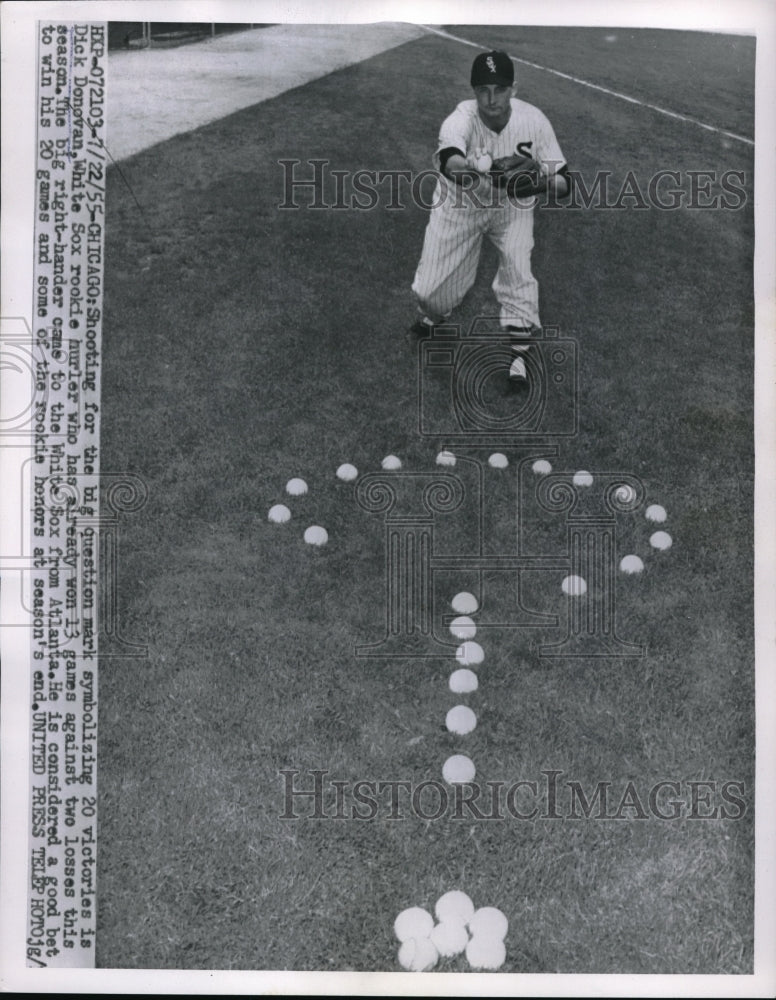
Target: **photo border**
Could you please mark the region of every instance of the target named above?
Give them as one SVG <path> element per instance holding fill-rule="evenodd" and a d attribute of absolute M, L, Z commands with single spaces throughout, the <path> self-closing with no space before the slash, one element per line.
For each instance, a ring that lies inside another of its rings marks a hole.
<path fill-rule="evenodd" d="M 774 385 L 776 369 L 775 232 L 773 100 L 776 95 L 776 13 L 765 0 L 726 4 L 724 9 L 689 0 L 646 4 L 593 2 L 584 9 L 574 0 L 549 2 L 519 13 L 524 24 L 669 28 L 757 35 L 755 185 L 756 240 L 755 245 L 755 464 L 756 786 L 755 972 L 753 976 L 434 974 L 420 979 L 410 973 L 223 972 L 219 971 L 30 969 L 23 965 L 27 862 L 28 645 L 24 629 L 3 629 L 2 724 L 2 911 L 0 917 L 0 972 L 3 988 L 21 991 L 210 993 L 304 992 L 312 994 L 397 993 L 436 995 L 629 996 L 772 996 L 776 979 L 774 953 L 776 884 L 776 693 L 773 609 L 776 605 L 776 541 L 773 496 L 776 463 Z M 36 19 L 112 21 L 131 11 L 131 20 L 156 20 L 162 9 L 157 2 L 96 2 L 6 4 L 2 8 L 3 85 L 2 316 L 31 318 L 35 94 Z M 384 20 L 430 23 L 509 23 L 515 16 L 514 4 L 491 0 L 472 17 L 471 4 L 459 2 L 330 3 L 314 11 L 260 2 L 164 3 L 164 20 L 269 21 L 347 23 Z M 3 545 L 12 539 L 14 502 L 2 496 Z M 2 598 L 3 621 L 13 620 L 13 594 L 4 579 Z"/>

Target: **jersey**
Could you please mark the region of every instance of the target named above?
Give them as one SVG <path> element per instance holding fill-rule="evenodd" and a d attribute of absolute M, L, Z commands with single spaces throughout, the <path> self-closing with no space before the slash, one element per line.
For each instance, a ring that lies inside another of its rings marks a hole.
<path fill-rule="evenodd" d="M 462 101 L 442 124 L 439 137 L 439 143 L 433 159 L 435 168 L 440 169 L 440 153 L 444 148 L 457 147 L 472 164 L 475 157 L 488 153 L 492 159 L 515 155 L 531 156 L 540 164 L 544 173 L 549 176 L 556 173 L 565 166 L 566 162 L 550 122 L 538 108 L 526 102 L 514 98 L 510 100 L 511 112 L 510 119 L 499 134 L 486 126 L 479 117 L 475 100 Z"/>

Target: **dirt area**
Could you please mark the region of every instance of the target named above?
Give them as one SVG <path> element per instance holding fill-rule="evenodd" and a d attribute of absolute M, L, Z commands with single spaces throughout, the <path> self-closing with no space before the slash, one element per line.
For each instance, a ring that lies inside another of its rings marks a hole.
<path fill-rule="evenodd" d="M 421 36 L 424 29 L 409 23 L 380 23 L 359 25 L 323 24 L 313 25 L 285 24 L 218 37 L 176 49 L 147 49 L 110 52 L 108 72 L 108 148 L 114 160 L 121 160 L 170 137 L 193 129 Z"/>

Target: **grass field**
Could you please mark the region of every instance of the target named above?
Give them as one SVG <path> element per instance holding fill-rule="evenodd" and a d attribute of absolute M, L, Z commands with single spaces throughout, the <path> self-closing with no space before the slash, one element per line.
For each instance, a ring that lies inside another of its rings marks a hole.
<path fill-rule="evenodd" d="M 510 922 L 504 972 L 744 973 L 752 971 L 754 704 L 752 626 L 752 147 L 562 78 L 518 64 L 519 95 L 544 109 L 554 126 L 570 166 L 591 182 L 597 170 L 609 170 L 618 184 L 632 171 L 644 189 L 657 171 L 744 171 L 747 202 L 740 210 L 558 209 L 537 212 L 535 266 L 544 320 L 579 342 L 579 434 L 559 445 L 556 468 L 631 472 L 645 483 L 647 500 L 665 505 L 673 549 L 651 556 L 642 513 L 621 519 L 620 544 L 646 557 L 640 578 L 618 578 L 618 630 L 648 648 L 644 658 L 553 660 L 539 657 L 537 630 L 486 632 L 479 691 L 459 700 L 446 684 L 454 658 L 371 660 L 355 657 L 354 646 L 378 638 L 384 617 L 384 528 L 333 475 L 340 462 L 377 471 L 388 452 L 401 456 L 406 470 L 431 470 L 442 442 L 420 438 L 417 430 L 417 345 L 405 333 L 414 315 L 409 289 L 423 238 L 425 211 L 408 203 L 403 210 L 284 211 L 282 159 L 327 159 L 335 169 L 426 170 L 441 122 L 460 99 L 475 50 L 437 36 L 417 40 L 138 154 L 109 175 L 103 368 L 102 470 L 141 475 L 150 489 L 146 508 L 121 522 L 120 617 L 125 635 L 149 645 L 147 660 L 106 659 L 101 668 L 99 964 L 103 968 L 397 970 L 394 917 L 411 904 L 430 908 L 445 890 L 464 889 L 480 904 L 502 908 Z M 476 762 L 479 780 L 539 779 L 550 768 L 592 789 L 599 780 L 641 789 L 663 780 L 745 782 L 746 814 L 740 820 L 391 821 L 383 812 L 371 822 L 279 818 L 284 809 L 282 769 L 329 770 L 330 778 L 356 780 L 440 780 L 443 760 L 465 752 Z M 452 33 L 706 122 L 717 128 L 752 137 L 754 40 L 673 32 L 451 27 Z M 492 314 L 494 255 L 485 251 L 478 281 L 456 317 L 466 330 L 472 318 Z M 564 616 L 559 577 L 531 580 L 531 606 Z M 458 700 L 473 707 L 479 726 L 464 738 L 444 729 L 445 712 Z M 307 524 L 324 524 L 330 544 L 315 550 L 301 539 Z M 302 475 L 311 491 L 304 498 L 284 499 L 284 483 Z M 273 503 L 287 502 L 294 515 L 286 526 L 267 523 Z M 554 547 L 559 528 L 537 526 L 538 543 Z M 463 958 L 444 961 L 439 968 L 464 972 Z M 515 520 L 505 491 L 501 522 Z"/>

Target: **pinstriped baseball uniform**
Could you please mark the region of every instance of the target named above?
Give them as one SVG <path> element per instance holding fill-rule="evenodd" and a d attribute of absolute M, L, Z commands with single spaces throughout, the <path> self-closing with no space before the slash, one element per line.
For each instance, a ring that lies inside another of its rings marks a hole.
<path fill-rule="evenodd" d="M 531 272 L 534 197 L 508 200 L 505 194 L 485 184 L 476 199 L 444 176 L 440 174 L 426 230 L 422 254 L 412 288 L 426 314 L 438 320 L 449 315 L 474 284 L 483 236 L 487 236 L 498 250 L 500 262 L 492 287 L 500 306 L 500 325 L 539 326 L 538 285 Z M 532 156 L 548 175 L 558 173 L 566 164 L 550 122 L 539 108 L 512 97 L 510 118 L 500 133 L 490 130 L 480 118 L 475 100 L 462 101 L 442 125 L 433 165 L 440 170 L 440 151 L 453 147 L 462 151 L 472 167 L 476 157 L 488 152 L 492 159 L 519 154 Z"/>

